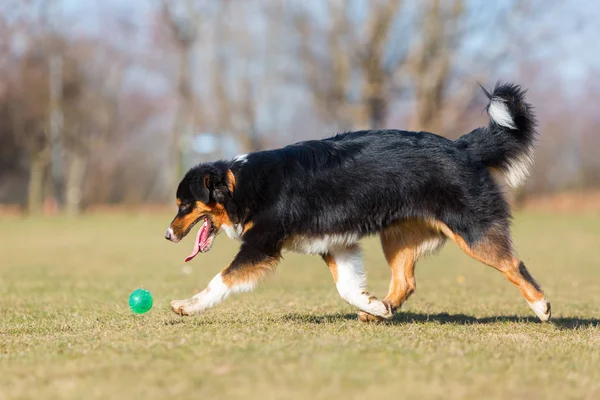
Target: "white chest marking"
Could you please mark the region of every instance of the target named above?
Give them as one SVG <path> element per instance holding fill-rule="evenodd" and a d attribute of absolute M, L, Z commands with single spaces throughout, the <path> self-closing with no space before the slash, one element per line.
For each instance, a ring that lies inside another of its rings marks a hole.
<path fill-rule="evenodd" d="M 243 228 L 241 224 L 237 224 L 231 225 L 223 224 L 220 229 L 221 230 L 225 231 L 228 237 L 234 240 L 240 240 L 243 233 Z"/>

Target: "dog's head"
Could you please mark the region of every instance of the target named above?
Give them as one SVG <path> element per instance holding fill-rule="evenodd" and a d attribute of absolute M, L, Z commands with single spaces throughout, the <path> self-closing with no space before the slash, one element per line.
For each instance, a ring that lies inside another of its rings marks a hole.
<path fill-rule="evenodd" d="M 186 262 L 191 260 L 200 252 L 208 252 L 212 246 L 213 241 L 220 228 L 225 224 L 230 225 L 237 223 L 236 212 L 232 197 L 235 186 L 235 178 L 232 171 L 219 163 L 212 163 L 198 165 L 190 170 L 179 184 L 176 195 L 178 211 L 166 232 L 165 238 L 176 243 L 186 236 L 196 224 L 201 223 L 197 234 L 192 253 L 186 258 Z"/>

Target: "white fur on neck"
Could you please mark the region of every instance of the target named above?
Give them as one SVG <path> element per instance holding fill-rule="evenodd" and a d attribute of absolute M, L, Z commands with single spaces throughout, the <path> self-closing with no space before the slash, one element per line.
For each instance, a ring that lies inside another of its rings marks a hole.
<path fill-rule="evenodd" d="M 247 162 L 247 158 L 248 154 L 242 154 L 240 155 L 236 155 L 238 156 L 234 157 L 233 161 L 237 162 L 241 162 L 242 164 L 246 162 Z"/>
<path fill-rule="evenodd" d="M 240 240 L 243 233 L 243 227 L 241 224 L 237 224 L 231 225 L 223 224 L 220 229 L 225 231 L 228 237 L 234 240 Z"/>

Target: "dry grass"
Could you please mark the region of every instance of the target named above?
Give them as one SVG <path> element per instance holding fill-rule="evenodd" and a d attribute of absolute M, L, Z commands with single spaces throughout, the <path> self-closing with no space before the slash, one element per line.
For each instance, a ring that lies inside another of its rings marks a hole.
<path fill-rule="evenodd" d="M 554 324 L 539 324 L 516 289 L 498 273 L 469 259 L 449 244 L 440 256 L 426 259 L 417 266 L 417 291 L 392 323 L 376 325 L 360 324 L 352 308 L 340 300 L 324 263 L 317 257 L 287 255 L 277 274 L 252 294 L 239 295 L 198 318 L 181 318 L 169 312 L 169 299 L 190 297 L 227 263 L 238 246 L 221 236 L 212 252 L 195 259 L 191 274 L 180 262 L 191 248 L 190 238 L 176 246 L 161 238 L 171 215 L 134 216 L 93 216 L 74 221 L 56 218 L 37 221 L 13 217 L 0 221 L 0 398 L 79 398 L 94 399 L 123 398 L 294 398 L 303 399 L 362 398 L 562 398 L 600 398 L 600 216 L 546 215 L 527 213 L 516 217 L 515 238 L 529 270 L 543 285 L 553 306 Z M 376 241 L 370 239 L 365 244 L 371 291 L 383 296 L 387 287 L 388 271 Z M 142 285 L 155 295 L 155 306 L 147 315 L 135 316 L 126 308 L 129 293 Z"/>

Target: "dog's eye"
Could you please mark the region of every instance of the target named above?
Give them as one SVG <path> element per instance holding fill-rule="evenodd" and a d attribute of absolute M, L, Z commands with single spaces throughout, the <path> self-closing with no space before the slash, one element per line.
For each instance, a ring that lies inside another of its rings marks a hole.
<path fill-rule="evenodd" d="M 189 209 L 191 205 L 188 203 L 184 203 L 186 204 L 181 204 L 179 207 L 179 211 L 183 212 L 188 210 Z"/>

